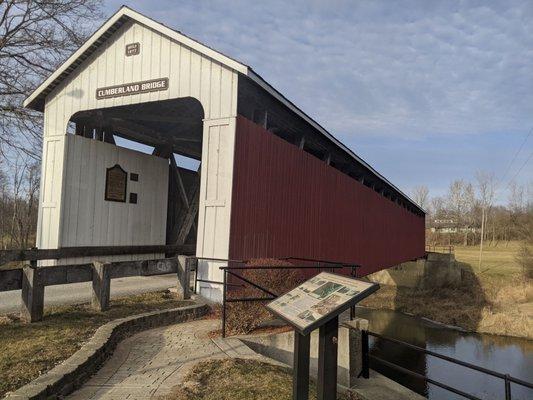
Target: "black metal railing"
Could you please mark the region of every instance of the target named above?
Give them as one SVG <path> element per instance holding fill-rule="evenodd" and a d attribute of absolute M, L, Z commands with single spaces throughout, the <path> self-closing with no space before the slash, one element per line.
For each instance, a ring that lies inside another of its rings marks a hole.
<path fill-rule="evenodd" d="M 199 273 L 198 260 L 216 262 L 221 262 L 227 264 L 231 263 L 232 264 L 244 264 L 247 262 L 243 260 L 227 259 L 205 257 L 196 257 L 197 262 L 194 271 L 194 286 L 193 290 L 196 295 L 197 292 L 198 282 L 219 285 L 224 285 L 224 282 L 220 281 L 216 281 L 199 278 Z M 227 283 L 228 286 L 240 287 L 244 287 L 244 285 L 235 284 L 231 283 Z"/>
<path fill-rule="evenodd" d="M 478 397 L 423 375 L 376 356 L 370 354 L 369 347 L 369 336 L 393 343 L 446 361 L 455 364 L 504 380 L 505 400 L 512 400 L 511 387 L 511 383 L 517 384 L 533 390 L 533 384 L 511 376 L 508 374 L 501 373 L 444 355 L 426 349 L 400 340 L 391 338 L 369 331 L 362 331 L 362 351 L 363 355 L 361 376 L 369 378 L 370 360 L 373 360 L 385 366 L 405 374 L 422 380 L 468 399 L 475 400 L 483 400 Z"/>
<path fill-rule="evenodd" d="M 273 265 L 245 265 L 251 261 L 249 260 L 226 259 L 203 257 L 197 257 L 197 260 L 219 262 L 226 263 L 233 266 L 224 265 L 218 268 L 223 271 L 223 277 L 222 281 L 216 281 L 199 278 L 198 265 L 195 271 L 195 281 L 194 288 L 195 294 L 199 282 L 219 285 L 223 285 L 222 304 L 222 337 L 226 337 L 226 323 L 227 303 L 244 302 L 259 302 L 272 300 L 279 295 L 271 291 L 235 272 L 235 271 L 252 270 L 316 270 L 318 273 L 324 271 L 333 271 L 349 267 L 351 276 L 357 276 L 357 269 L 359 265 L 353 264 L 349 264 L 336 261 L 296 257 L 282 257 L 277 259 L 286 260 L 293 260 L 315 265 L 289 265 L 285 266 Z M 227 292 L 228 287 L 245 287 L 248 285 L 259 290 L 267 296 L 257 297 L 237 297 L 227 298 Z M 233 277 L 237 280 L 244 282 L 244 284 L 240 284 L 228 282 L 228 275 Z M 235 266 L 240 264 L 242 266 Z"/>
<path fill-rule="evenodd" d="M 307 258 L 293 257 L 281 257 L 280 260 L 294 260 L 313 263 L 317 263 L 317 266 L 302 266 L 302 268 L 318 268 L 320 271 L 330 269 L 334 266 L 337 268 L 340 266 L 343 268 L 350 268 L 351 272 L 351 276 L 357 277 L 357 270 L 360 266 L 356 264 L 348 264 L 340 262 Z M 228 259 L 205 257 L 195 257 L 198 260 L 227 263 L 228 264 L 242 264 L 243 267 L 232 267 L 232 269 L 250 269 L 250 266 L 244 266 L 251 261 L 249 260 Z M 204 279 L 199 277 L 198 264 L 193 271 L 194 273 L 194 286 L 193 290 L 196 295 L 197 291 L 198 283 L 206 283 L 218 285 L 224 285 L 224 282 Z M 267 269 L 278 268 L 280 267 L 264 265 L 266 266 L 254 266 L 254 269 Z M 245 287 L 245 285 L 232 283 L 226 283 L 227 286 L 234 287 Z M 291 269 L 301 268 L 298 266 L 291 266 Z"/>
<path fill-rule="evenodd" d="M 334 271 L 345 267 L 341 265 L 332 265 L 327 267 L 321 266 L 268 266 L 264 265 L 262 266 L 224 267 L 219 267 L 223 272 L 223 288 L 222 311 L 222 337 L 226 338 L 226 315 L 227 309 L 226 304 L 230 302 L 255 302 L 270 301 L 278 297 L 280 294 L 271 291 L 233 271 L 246 270 L 316 270 L 317 274 L 325 270 Z M 267 295 L 267 297 L 253 297 L 227 298 L 227 288 L 229 285 L 227 281 L 228 275 L 244 282 L 254 288 L 259 290 Z"/>

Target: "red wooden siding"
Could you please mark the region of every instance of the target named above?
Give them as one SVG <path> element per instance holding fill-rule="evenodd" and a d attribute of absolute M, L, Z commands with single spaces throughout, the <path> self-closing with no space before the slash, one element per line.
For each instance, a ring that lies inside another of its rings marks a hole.
<path fill-rule="evenodd" d="M 237 120 L 230 236 L 230 259 L 241 259 L 290 256 L 332 260 L 362 265 L 362 274 L 366 274 L 422 256 L 425 250 L 424 217 L 417 216 L 320 160 L 267 131 L 240 115 Z"/>

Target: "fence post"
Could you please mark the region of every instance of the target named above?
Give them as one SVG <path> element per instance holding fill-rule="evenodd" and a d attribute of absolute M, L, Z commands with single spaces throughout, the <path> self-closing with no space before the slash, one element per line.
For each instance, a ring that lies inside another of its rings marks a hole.
<path fill-rule="evenodd" d="M 110 292 L 110 263 L 93 262 L 92 273 L 92 287 L 93 291 L 91 304 L 92 308 L 98 311 L 104 311 L 109 308 Z"/>
<path fill-rule="evenodd" d="M 190 257 L 191 267 L 191 272 L 194 268 L 194 282 L 193 293 L 197 295 L 198 276 L 199 262 L 198 258 L 194 257 Z"/>
<path fill-rule="evenodd" d="M 196 294 L 196 276 L 198 265 L 198 259 L 194 256 L 188 256 L 186 260 L 186 265 L 188 273 L 189 278 L 189 287 L 188 285 L 189 291 L 189 299 L 191 295 L 191 286 L 190 282 L 192 271 L 194 271 L 195 275 L 194 285 L 192 288 L 192 293 Z"/>
<path fill-rule="evenodd" d="M 177 287 L 178 291 L 178 299 L 181 300 L 190 299 L 190 274 L 191 264 L 190 259 L 193 258 L 183 255 L 179 255 L 177 258 L 177 273 L 178 283 Z"/>
<path fill-rule="evenodd" d="M 44 303 L 44 270 L 41 268 L 37 268 L 37 260 L 31 260 L 30 265 L 23 268 L 22 285 L 22 297 L 21 320 L 28 322 L 34 322 L 41 321 L 43 317 Z"/>

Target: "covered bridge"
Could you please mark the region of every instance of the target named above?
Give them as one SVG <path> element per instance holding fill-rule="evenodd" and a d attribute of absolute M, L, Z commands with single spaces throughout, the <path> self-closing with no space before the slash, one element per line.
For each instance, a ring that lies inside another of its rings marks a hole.
<path fill-rule="evenodd" d="M 424 211 L 397 188 L 270 85 L 249 67 L 188 37 L 123 6 L 76 52 L 27 98 L 25 106 L 45 113 L 37 246 L 42 249 L 79 246 L 195 244 L 197 257 L 244 259 L 260 257 L 299 257 L 332 260 L 361 265 L 365 274 L 424 255 Z M 151 155 L 116 145 L 119 137 L 153 147 Z M 205 280 L 220 280 L 219 262 L 202 262 Z M 199 168 L 191 171 L 176 164 L 174 153 L 198 161 Z M 220 286 L 203 282 L 200 292 L 215 299 L 220 295 Z M 63 262 L 87 261 L 70 259 Z"/>

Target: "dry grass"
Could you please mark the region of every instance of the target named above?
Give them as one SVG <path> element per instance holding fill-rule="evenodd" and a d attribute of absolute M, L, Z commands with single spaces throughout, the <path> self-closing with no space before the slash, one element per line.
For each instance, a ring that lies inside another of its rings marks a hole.
<path fill-rule="evenodd" d="M 526 304 L 531 300 L 530 296 L 533 291 L 532 281 L 526 281 L 519 275 L 509 275 L 504 279 L 496 275 L 479 275 L 466 273 L 463 282 L 460 286 L 424 290 L 420 289 L 400 288 L 383 285 L 379 291 L 362 302 L 363 305 L 375 308 L 382 308 L 396 310 L 413 314 L 417 316 L 424 317 L 446 324 L 458 326 L 469 331 L 484 333 L 522 337 L 533 339 L 533 316 L 525 313 L 518 306 L 522 304 Z"/>
<path fill-rule="evenodd" d="M 1 316 L 0 321 L 0 374 L 0 396 L 25 384 L 47 371 L 70 356 L 82 346 L 94 333 L 98 327 L 111 320 L 150 311 L 179 307 L 191 303 L 176 300 L 172 295 L 164 292 L 154 292 L 120 299 L 112 300 L 110 310 L 103 312 L 97 312 L 84 305 L 54 307 L 46 311 L 43 321 L 31 324 L 21 323 L 16 316 Z"/>
<path fill-rule="evenodd" d="M 248 334 L 257 328 L 263 323 L 273 318 L 264 306 L 264 302 L 237 302 L 227 304 L 226 325 L 227 333 L 231 335 L 236 334 Z M 282 294 L 292 289 L 306 279 L 296 270 L 254 270 L 253 269 L 236 271 L 236 273 L 276 294 Z M 228 298 L 249 298 L 268 297 L 268 294 L 245 283 L 245 287 L 241 289 L 229 291 Z M 273 259 L 256 259 L 248 262 L 248 266 L 270 266 L 274 268 L 281 266 L 291 266 L 291 262 Z M 243 282 L 234 277 L 233 283 L 242 284 Z M 220 314 L 220 306 L 217 309 Z"/>
<path fill-rule="evenodd" d="M 455 257 L 463 271 L 463 282 L 459 286 L 424 290 L 384 286 L 376 293 L 361 304 L 371 307 L 396 310 L 431 319 L 446 324 L 458 326 L 469 331 L 475 332 L 522 337 L 533 339 L 533 281 L 525 277 L 517 258 L 521 242 L 502 242 L 495 245 L 488 244 L 484 248 L 481 270 L 479 267 L 479 246 L 455 246 Z"/>
<path fill-rule="evenodd" d="M 183 384 L 175 388 L 172 394 L 162 397 L 161 400 L 292 400 L 292 372 L 285 368 L 253 360 L 231 359 L 205 361 L 198 363 L 187 376 Z M 316 387 L 311 383 L 309 396 L 310 400 L 316 399 Z"/>

